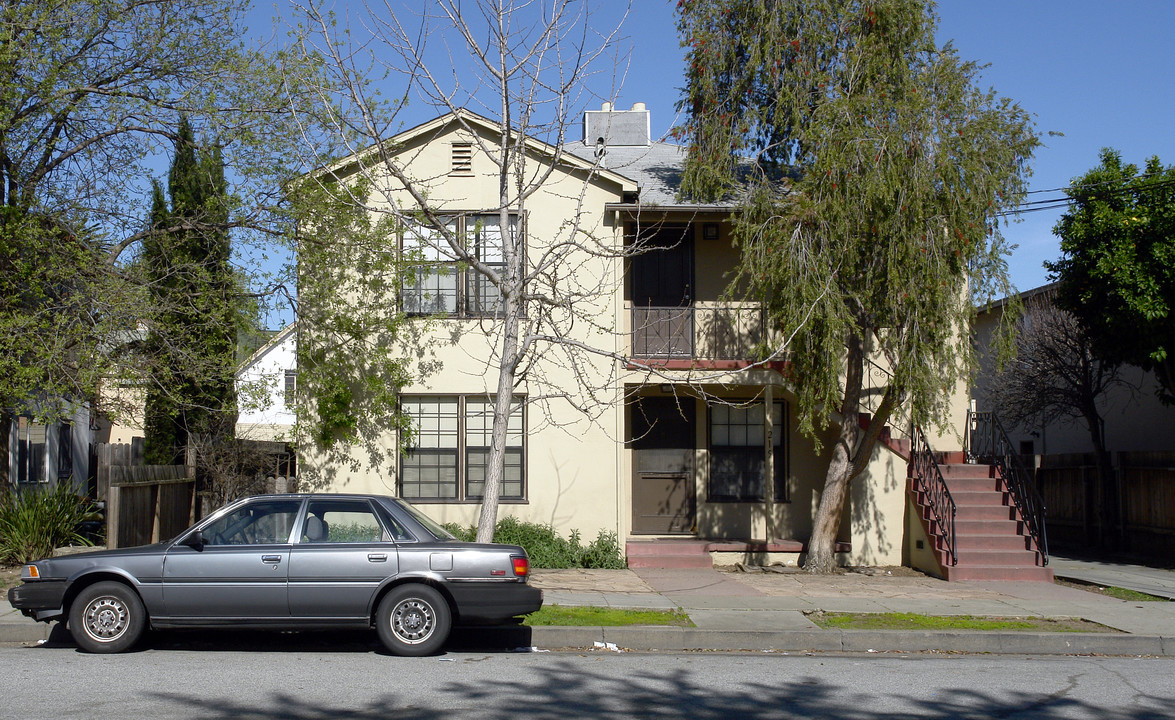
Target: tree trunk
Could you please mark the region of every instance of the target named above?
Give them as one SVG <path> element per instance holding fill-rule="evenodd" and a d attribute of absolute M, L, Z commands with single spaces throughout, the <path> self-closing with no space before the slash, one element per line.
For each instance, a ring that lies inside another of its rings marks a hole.
<path fill-rule="evenodd" d="M 500 183 L 499 229 L 503 243 L 504 276 L 499 290 L 503 315 L 502 345 L 499 359 L 497 392 L 494 403 L 494 417 L 491 438 L 491 445 L 476 538 L 479 543 L 492 543 L 496 527 L 501 486 L 504 473 L 506 443 L 519 357 L 519 326 L 524 309 L 518 279 L 523 276 L 523 260 L 525 256 L 525 232 L 521 224 L 516 234 L 511 225 L 506 166 L 507 155 L 503 160 Z M 508 104 L 504 103 L 507 121 L 503 125 L 502 147 L 506 149 L 509 139 L 504 128 L 509 128 L 508 115 Z"/>
<path fill-rule="evenodd" d="M 823 574 L 832 572 L 836 565 L 835 545 L 851 481 L 865 469 L 873 449 L 897 402 L 898 390 L 891 384 L 887 386 L 881 402 L 863 432 L 860 423 L 860 401 L 863 389 L 864 369 L 864 350 L 861 338 L 854 335 L 848 344 L 846 381 L 838 437 L 833 447 L 824 487 L 815 515 L 804 568 L 808 573 Z"/>
<path fill-rule="evenodd" d="M 1101 418 L 1094 409 L 1086 408 L 1085 419 L 1088 426 L 1092 443 L 1095 449 L 1097 473 L 1097 488 L 1095 494 L 1098 506 L 1098 537 L 1100 548 L 1107 550 L 1120 550 L 1121 540 L 1119 522 L 1117 478 L 1109 454 L 1106 450 Z"/>

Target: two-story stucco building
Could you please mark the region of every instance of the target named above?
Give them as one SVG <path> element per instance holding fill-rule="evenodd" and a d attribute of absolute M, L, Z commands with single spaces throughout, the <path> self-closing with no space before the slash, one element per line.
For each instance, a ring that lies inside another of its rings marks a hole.
<path fill-rule="evenodd" d="M 525 237 L 528 268 L 551 258 L 553 245 L 563 244 L 558 282 L 576 289 L 575 321 L 560 326 L 567 344 L 539 347 L 527 359 L 529 373 L 515 387 L 516 407 L 510 420 L 500 514 L 552 525 L 564 534 L 576 528 L 586 539 L 608 530 L 622 541 L 676 537 L 734 541 L 729 547 L 742 551 L 747 540 L 774 559 L 793 560 L 808 537 L 826 472 L 831 433 L 820 451 L 797 430 L 781 354 L 772 356 L 758 306 L 727 299 L 728 276 L 740 259 L 727 231 L 731 205 L 681 203 L 676 194 L 685 158 L 683 148 L 650 138 L 649 112 L 640 104 L 622 112 L 608 106 L 585 114 L 583 137 L 556 147 L 531 140 L 528 172 L 549 174 L 510 221 Z M 420 259 L 420 272 L 401 295 L 402 309 L 420 321 L 422 332 L 405 334 L 402 356 L 417 358 L 412 382 L 401 392 L 401 405 L 412 418 L 416 434 L 407 453 L 396 453 L 397 436 L 389 431 L 375 453 L 367 443 L 352 447 L 345 462 L 326 469 L 327 458 L 302 445 L 301 467 L 318 469 L 333 491 L 386 492 L 405 497 L 442 522 L 475 523 L 488 459 L 491 402 L 497 386 L 495 296 L 467 266 L 430 252 L 417 236 L 427 231 L 409 228 L 388 242 Z M 405 175 L 427 189 L 427 202 L 492 263 L 501 241 L 499 169 L 484 149 L 498 147 L 502 129 L 493 121 L 465 112 L 442 116 L 398 135 L 388 143 Z M 853 564 L 902 564 L 924 550 L 926 536 L 907 499 L 907 470 L 901 442 L 879 443 L 866 471 L 854 481 L 840 536 L 841 561 Z M 387 177 L 390 202 L 413 202 Z M 939 438 L 944 450 L 959 448 L 957 436 Z M 959 426 L 966 407 L 965 388 L 957 396 Z M 573 237 L 584 238 L 579 251 L 565 249 Z M 335 176 L 346 182 L 346 160 L 336 167 Z"/>

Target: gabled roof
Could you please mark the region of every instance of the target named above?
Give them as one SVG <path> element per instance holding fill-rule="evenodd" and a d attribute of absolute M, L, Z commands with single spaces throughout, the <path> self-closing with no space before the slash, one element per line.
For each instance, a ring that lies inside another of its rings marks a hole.
<path fill-rule="evenodd" d="M 239 365 L 236 372 L 238 375 L 250 367 L 279 345 L 296 330 L 297 322 L 294 321 L 276 333 L 263 345 L 259 348 L 248 358 Z"/>
<path fill-rule="evenodd" d="M 576 169 L 587 171 L 621 186 L 622 192 L 635 192 L 638 184 L 632 179 L 607 168 L 597 165 L 594 161 L 568 151 L 574 143 L 569 141 L 562 149 L 532 137 L 527 136 L 526 143 L 528 150 L 548 159 L 554 159 Z M 479 128 L 499 137 L 503 129 L 500 123 L 464 109 L 458 109 L 401 132 L 386 141 L 391 146 L 403 145 L 455 123 L 466 128 Z M 345 175 L 347 170 L 361 159 L 376 152 L 378 146 L 374 145 L 364 150 L 342 159 L 317 171 L 321 173 Z"/>
<path fill-rule="evenodd" d="M 1019 298 L 1022 302 L 1027 301 L 1036 297 L 1052 293 L 1057 289 L 1059 282 L 1055 281 L 1050 283 L 985 303 L 977 309 L 977 313 L 985 313 L 1000 309 L 1007 305 L 1015 298 Z"/>

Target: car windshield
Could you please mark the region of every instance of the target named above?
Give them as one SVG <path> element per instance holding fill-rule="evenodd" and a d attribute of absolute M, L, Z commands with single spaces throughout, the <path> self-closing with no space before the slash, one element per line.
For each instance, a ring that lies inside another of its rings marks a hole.
<path fill-rule="evenodd" d="M 427 530 L 439 540 L 458 540 L 453 534 L 414 507 L 409 503 L 403 500 L 398 500 L 400 506 Z"/>

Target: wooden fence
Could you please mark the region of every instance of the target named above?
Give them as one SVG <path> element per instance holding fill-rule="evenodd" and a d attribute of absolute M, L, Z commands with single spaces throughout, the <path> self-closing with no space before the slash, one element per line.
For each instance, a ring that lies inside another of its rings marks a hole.
<path fill-rule="evenodd" d="M 1110 487 L 1117 496 L 1117 517 L 1106 519 L 1101 514 L 1102 496 L 1107 490 L 1100 488 L 1095 454 L 1071 454 L 1043 456 L 1037 472 L 1037 481 L 1048 509 L 1047 525 L 1052 539 L 1063 544 L 1091 546 L 1095 538 L 1106 537 L 1106 542 L 1137 553 L 1169 556 L 1175 549 L 1175 452 L 1119 452 L 1110 454 L 1115 480 Z M 1111 526 L 1103 527 L 1107 519 Z"/>
<path fill-rule="evenodd" d="M 126 547 L 153 543 L 173 537 L 193 523 L 196 517 L 194 464 L 170 466 L 150 466 L 141 464 L 141 446 L 97 444 L 97 498 L 106 502 L 107 547 Z"/>

